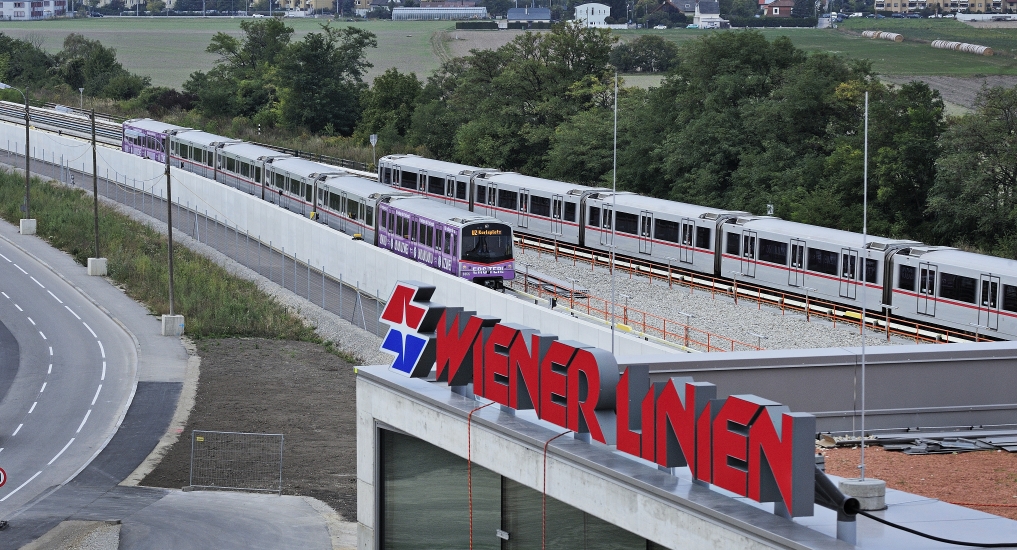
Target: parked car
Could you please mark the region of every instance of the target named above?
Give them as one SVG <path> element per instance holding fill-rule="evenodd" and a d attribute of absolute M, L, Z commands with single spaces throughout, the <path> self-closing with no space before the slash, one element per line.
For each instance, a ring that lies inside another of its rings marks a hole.
<path fill-rule="evenodd" d="M 662 30 L 667 29 L 667 26 L 665 25 L 657 25 L 653 27 L 653 29 L 658 30 Z"/>
<path fill-rule="evenodd" d="M 686 29 L 698 29 L 700 28 L 699 25 L 695 24 L 690 24 L 686 26 Z"/>
<path fill-rule="evenodd" d="M 904 18 L 904 14 L 902 13 L 893 13 L 892 15 L 891 13 L 891 18 Z"/>
<path fill-rule="evenodd" d="M 922 15 L 915 13 L 909 13 L 905 15 L 905 18 L 914 19 L 920 19 Z"/>

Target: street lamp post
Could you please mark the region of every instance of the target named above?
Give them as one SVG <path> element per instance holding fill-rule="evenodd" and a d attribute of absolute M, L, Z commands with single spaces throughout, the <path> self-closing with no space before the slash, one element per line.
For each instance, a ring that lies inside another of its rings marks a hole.
<path fill-rule="evenodd" d="M 83 92 L 84 88 L 80 86 L 79 91 L 79 110 L 83 110 Z"/>
<path fill-rule="evenodd" d="M 0 83 L 0 89 L 13 89 L 18 91 L 23 97 L 25 101 L 25 132 L 26 136 L 25 157 L 25 216 L 21 228 L 21 234 L 35 234 L 34 222 L 30 215 L 30 195 L 29 191 L 30 181 L 30 118 L 29 103 L 26 95 L 22 90 L 4 83 Z"/>

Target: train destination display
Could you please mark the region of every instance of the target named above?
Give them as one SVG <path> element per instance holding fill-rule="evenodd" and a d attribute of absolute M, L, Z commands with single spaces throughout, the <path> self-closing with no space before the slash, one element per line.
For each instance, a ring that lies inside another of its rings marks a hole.
<path fill-rule="evenodd" d="M 650 383 L 648 367 L 630 366 L 622 374 L 612 353 L 579 342 L 565 341 L 524 326 L 429 301 L 437 288 L 420 282 L 402 281 L 397 284 L 380 318 L 390 327 L 380 349 L 395 356 L 391 369 L 409 377 L 426 378 L 435 370 L 437 381 L 453 386 L 473 385 L 473 394 L 516 410 L 532 410 L 539 418 L 664 467 L 688 467 L 693 478 L 761 502 L 782 502 L 792 517 L 812 516 L 814 501 L 814 450 L 815 416 L 805 413 L 791 413 L 787 407 L 754 395 L 733 395 L 718 400 L 716 385 L 685 378 L 673 378 L 663 383 Z"/>

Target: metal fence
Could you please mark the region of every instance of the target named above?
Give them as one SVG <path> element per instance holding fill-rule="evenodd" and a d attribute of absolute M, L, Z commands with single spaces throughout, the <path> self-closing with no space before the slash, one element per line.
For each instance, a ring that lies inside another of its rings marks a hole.
<path fill-rule="evenodd" d="M 190 486 L 197 488 L 229 489 L 281 493 L 284 439 L 283 434 L 268 434 L 193 430 L 191 440 Z"/>

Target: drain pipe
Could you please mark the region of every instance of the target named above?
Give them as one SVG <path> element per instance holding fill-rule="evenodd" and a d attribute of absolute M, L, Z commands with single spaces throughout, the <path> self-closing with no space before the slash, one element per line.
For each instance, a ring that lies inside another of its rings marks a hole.
<path fill-rule="evenodd" d="M 859 502 L 856 498 L 845 496 L 817 465 L 815 469 L 815 503 L 819 505 L 837 512 L 837 539 L 857 546 L 857 515 L 860 508 Z"/>

